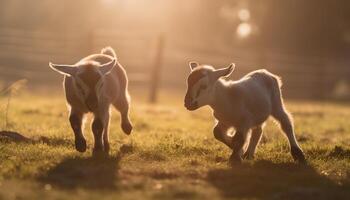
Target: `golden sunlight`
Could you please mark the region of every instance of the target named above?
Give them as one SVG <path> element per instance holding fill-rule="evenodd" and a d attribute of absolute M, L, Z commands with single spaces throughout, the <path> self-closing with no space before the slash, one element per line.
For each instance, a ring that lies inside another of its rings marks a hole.
<path fill-rule="evenodd" d="M 242 38 L 246 38 L 247 37 L 251 34 L 252 30 L 252 28 L 250 24 L 249 23 L 243 22 L 244 23 L 240 23 L 237 28 L 236 32 L 238 36 L 238 37 Z"/>
<path fill-rule="evenodd" d="M 174 200 L 247 199 L 265 200 L 270 199 L 350 199 L 350 1 L 303 0 L 23 0 L 0 0 L 0 200 L 29 199 L 62 200 L 87 199 L 91 200 L 108 199 Z"/>

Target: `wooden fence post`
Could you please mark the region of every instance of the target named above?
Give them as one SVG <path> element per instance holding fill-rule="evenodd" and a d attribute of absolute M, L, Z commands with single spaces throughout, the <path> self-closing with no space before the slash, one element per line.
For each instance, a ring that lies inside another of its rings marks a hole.
<path fill-rule="evenodd" d="M 160 78 L 162 64 L 162 60 L 164 51 L 164 37 L 162 33 L 157 39 L 156 43 L 156 49 L 154 61 L 154 65 L 151 73 L 150 82 L 150 95 L 149 99 L 150 103 L 155 103 L 157 102 L 158 92 L 160 84 Z"/>

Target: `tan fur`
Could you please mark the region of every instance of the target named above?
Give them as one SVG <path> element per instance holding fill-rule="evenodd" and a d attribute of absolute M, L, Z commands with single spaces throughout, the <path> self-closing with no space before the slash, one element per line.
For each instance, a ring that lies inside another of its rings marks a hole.
<path fill-rule="evenodd" d="M 64 66 L 60 68 L 53 64 L 50 64 L 51 67 L 62 73 L 74 71 L 74 74 L 67 74 L 64 78 L 64 88 L 67 102 L 69 106 L 70 114 L 70 119 L 71 125 L 75 134 L 75 142 L 77 150 L 83 152 L 86 150 L 86 142 L 82 130 L 84 115 L 89 112 L 93 112 L 94 118 L 92 128 L 95 140 L 94 153 L 105 151 L 107 154 L 109 150 L 108 131 L 110 115 L 110 105 L 112 104 L 121 114 L 121 125 L 123 130 L 126 134 L 130 134 L 132 130 L 132 125 L 128 117 L 130 98 L 128 91 L 128 79 L 125 71 L 118 61 L 114 62 L 117 63 L 112 68 L 107 64 L 116 60 L 116 55 L 113 49 L 108 47 L 101 51 L 101 54 L 96 54 L 90 55 L 82 59 L 71 67 L 77 67 L 73 70 Z M 106 72 L 101 71 L 103 65 L 107 66 L 106 69 L 111 69 L 110 71 Z"/>

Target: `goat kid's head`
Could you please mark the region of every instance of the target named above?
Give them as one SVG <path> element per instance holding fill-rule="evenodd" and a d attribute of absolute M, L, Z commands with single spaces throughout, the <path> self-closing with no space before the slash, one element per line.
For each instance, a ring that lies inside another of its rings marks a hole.
<path fill-rule="evenodd" d="M 80 99 L 88 108 L 91 111 L 95 110 L 98 106 L 98 103 L 103 93 L 104 84 L 105 80 L 105 76 L 113 69 L 116 63 L 115 58 L 113 60 L 105 64 L 101 64 L 97 62 L 92 61 L 88 61 L 84 63 L 79 63 L 75 65 L 61 65 L 49 63 L 49 66 L 54 70 L 60 73 L 72 78 L 76 94 Z"/>
<path fill-rule="evenodd" d="M 228 77 L 233 71 L 236 65 L 232 63 L 228 67 L 215 70 L 212 66 L 200 65 L 196 62 L 190 62 L 189 64 L 191 71 L 187 79 L 187 91 L 184 102 L 185 107 L 189 110 L 195 110 L 203 106 L 210 104 L 214 96 L 213 91 L 216 82 L 219 78 L 224 77 Z"/>

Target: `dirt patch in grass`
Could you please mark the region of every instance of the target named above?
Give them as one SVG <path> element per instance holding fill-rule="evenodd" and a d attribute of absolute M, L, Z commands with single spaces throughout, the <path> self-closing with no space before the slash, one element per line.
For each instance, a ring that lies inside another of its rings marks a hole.
<path fill-rule="evenodd" d="M 52 137 L 39 136 L 31 138 L 26 136 L 23 134 L 17 132 L 11 131 L 0 131 L 0 142 L 16 142 L 37 143 L 42 143 L 46 144 L 50 146 L 66 146 L 71 145 L 74 143 L 73 142 L 67 139 L 62 138 Z"/>
<path fill-rule="evenodd" d="M 1 140 L 5 140 L 18 142 L 32 142 L 33 140 L 28 137 L 24 136 L 24 135 L 17 132 L 11 131 L 0 131 L 0 138 Z"/>

